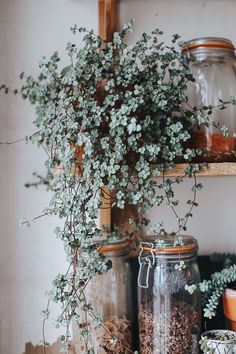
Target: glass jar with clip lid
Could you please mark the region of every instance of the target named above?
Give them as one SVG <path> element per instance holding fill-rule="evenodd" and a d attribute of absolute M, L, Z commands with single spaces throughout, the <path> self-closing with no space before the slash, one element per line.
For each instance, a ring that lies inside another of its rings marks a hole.
<path fill-rule="evenodd" d="M 140 354 L 194 354 L 198 353 L 198 343 L 200 335 L 200 324 L 201 320 L 200 311 L 200 293 L 197 286 L 200 280 L 199 270 L 196 260 L 198 247 L 197 242 L 193 237 L 189 236 L 174 237 L 172 236 L 148 236 L 140 245 L 138 286 L 139 308 L 139 328 Z"/>
<path fill-rule="evenodd" d="M 131 294 L 131 272 L 128 260 L 129 248 L 130 243 L 129 240 L 118 240 L 101 246 L 99 250 L 106 258 L 112 262 L 112 267 L 105 273 L 95 275 L 88 284 L 84 290 L 84 297 L 86 304 L 90 309 L 88 312 L 78 308 L 77 315 L 78 320 L 74 322 L 73 329 L 73 342 L 76 354 L 83 353 L 106 354 L 128 354 L 133 353 L 132 348 L 132 317 Z M 81 254 L 81 256 L 86 263 L 86 254 Z M 99 324 L 96 318 L 100 318 Z"/>
<path fill-rule="evenodd" d="M 200 149 L 204 151 L 204 161 L 212 162 L 223 161 L 236 161 L 236 138 L 234 133 L 236 132 L 236 108 L 235 104 L 221 104 L 224 102 L 230 102 L 235 101 L 236 91 L 236 63 L 235 48 L 231 41 L 225 38 L 217 37 L 202 37 L 180 43 L 184 63 L 188 65 L 195 81 L 189 83 L 187 92 L 189 105 L 198 109 L 204 109 L 212 112 L 210 118 L 210 123 L 199 129 L 196 125 L 191 142 L 191 147 Z M 200 114 L 199 119 L 203 121 L 204 117 Z"/>

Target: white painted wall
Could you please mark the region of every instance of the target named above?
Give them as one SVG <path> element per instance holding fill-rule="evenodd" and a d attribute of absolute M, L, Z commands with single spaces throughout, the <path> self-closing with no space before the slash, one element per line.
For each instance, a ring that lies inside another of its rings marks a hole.
<path fill-rule="evenodd" d="M 56 219 L 50 218 L 36 222 L 30 229 L 23 229 L 19 227 L 19 220 L 26 217 L 30 218 L 39 215 L 44 207 L 48 205 L 49 195 L 43 189 L 33 190 L 24 188 L 24 182 L 32 180 L 32 171 L 43 172 L 44 155 L 34 146 L 21 143 L 16 145 L 6 146 L 0 146 L 0 199 L 1 203 L 0 222 L 0 346 L 0 354 L 21 354 L 24 350 L 24 343 L 31 341 L 37 344 L 42 338 L 42 319 L 39 313 L 46 305 L 45 291 L 50 288 L 51 282 L 55 275 L 60 271 L 64 272 L 66 264 L 62 247 L 53 232 L 57 223 Z M 88 27 L 97 27 L 97 2 L 93 0 L 80 1 L 72 0 L 0 0 L 0 82 L 7 82 L 14 87 L 19 84 L 18 75 L 24 68 L 26 72 L 36 74 L 39 59 L 44 55 L 49 56 L 56 49 L 63 54 L 66 43 L 75 39 L 69 27 L 77 22 Z M 0 96 L 0 141 L 13 140 L 24 137 L 33 131 L 34 110 L 27 104 L 16 97 Z M 47 328 L 48 340 L 53 341 L 58 337 L 56 331 L 48 323 Z"/>
<path fill-rule="evenodd" d="M 49 194 L 42 190 L 29 190 L 24 188 L 24 182 L 31 180 L 32 171 L 43 172 L 43 154 L 33 146 L 21 144 L 0 147 L 0 199 L 1 203 L 0 226 L 0 354 L 17 354 L 23 352 L 25 342 L 29 340 L 37 343 L 41 338 L 41 319 L 39 314 L 46 302 L 44 292 L 50 287 L 50 283 L 56 273 L 64 270 L 66 265 L 62 248 L 52 232 L 58 221 L 52 218 L 36 222 L 29 230 L 19 228 L 19 219 L 38 215 L 49 200 Z M 37 73 L 37 63 L 42 55 L 48 56 L 56 49 L 62 53 L 67 41 L 75 39 L 68 29 L 75 23 L 91 28 L 97 28 L 97 0 L 0 0 L 0 81 L 15 86 L 19 83 L 18 75 L 23 69 L 29 73 Z M 131 43 L 140 33 L 158 27 L 164 30 L 166 39 L 173 33 L 180 33 L 184 40 L 204 35 L 218 35 L 228 37 L 236 43 L 235 19 L 236 13 L 236 0 L 121 0 L 120 13 L 121 23 L 134 17 L 136 21 L 135 33 L 128 38 Z M 189 225 L 189 232 L 198 238 L 202 254 L 215 250 L 228 251 L 236 251 L 235 233 L 236 227 L 235 201 L 236 197 L 236 177 L 204 178 L 205 190 L 199 193 L 200 206 L 196 211 L 194 217 Z M 17 98 L 0 95 L 0 141 L 18 139 L 33 132 L 32 122 L 34 115 L 33 109 Z M 152 212 L 153 221 L 165 219 L 170 227 L 174 227 L 174 219 L 169 211 L 159 209 Z M 190 187 L 188 183 L 181 186 L 178 193 L 187 200 L 187 191 Z M 48 340 L 54 340 L 57 334 L 55 330 L 48 326 Z"/>

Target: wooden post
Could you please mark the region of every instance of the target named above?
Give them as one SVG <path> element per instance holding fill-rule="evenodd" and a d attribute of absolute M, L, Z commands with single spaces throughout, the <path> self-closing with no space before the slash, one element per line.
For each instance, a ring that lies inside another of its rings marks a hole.
<path fill-rule="evenodd" d="M 114 32 L 118 30 L 118 4 L 119 0 L 99 0 L 99 34 L 102 39 L 109 41 L 111 40 L 114 33 Z"/>
<path fill-rule="evenodd" d="M 106 227 L 110 230 L 111 230 L 112 224 L 111 210 L 112 206 L 112 196 L 107 187 L 104 187 L 102 190 L 103 197 L 102 198 L 102 206 L 100 210 L 100 226 L 101 228 L 105 226 Z"/>
<path fill-rule="evenodd" d="M 114 32 L 118 30 L 118 4 L 119 0 L 97 0 L 99 1 L 98 5 L 99 9 L 99 36 L 103 39 L 107 41 L 111 41 Z M 105 226 L 111 229 L 112 222 L 111 213 L 112 200 L 112 196 L 108 188 L 103 188 L 102 206 L 100 212 L 100 227 Z"/>

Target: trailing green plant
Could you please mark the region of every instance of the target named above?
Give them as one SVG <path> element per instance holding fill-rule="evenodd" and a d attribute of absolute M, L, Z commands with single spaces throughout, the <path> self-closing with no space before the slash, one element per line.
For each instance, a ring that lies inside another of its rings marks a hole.
<path fill-rule="evenodd" d="M 200 283 L 200 289 L 203 294 L 203 307 L 204 317 L 211 319 L 216 315 L 217 307 L 218 307 L 225 289 L 229 287 L 235 286 L 236 282 L 236 255 L 233 253 L 214 253 L 210 256 L 210 260 L 215 263 L 219 263 L 222 264 L 222 270 L 218 272 L 213 273 L 210 280 L 205 280 Z"/>
<path fill-rule="evenodd" d="M 210 255 L 210 260 L 215 263 L 219 263 L 222 264 L 222 268 L 227 268 L 234 264 L 236 264 L 236 254 L 234 253 L 218 253 L 216 252 Z"/>
<path fill-rule="evenodd" d="M 112 233 L 108 228 L 98 228 L 97 221 L 103 198 L 111 197 L 112 205 L 122 209 L 127 205 L 135 205 L 140 215 L 139 221 L 131 220 L 134 225 L 134 232 L 129 236 L 133 238 L 143 225 L 151 225 L 145 213 L 153 207 L 165 204 L 173 210 L 177 223 L 177 230 L 172 234 L 177 235 L 186 229 L 187 220 L 191 217 L 193 208 L 197 206 L 196 193 L 203 186 L 195 179 L 195 173 L 199 171 L 202 165 L 191 163 L 192 159 L 203 153 L 199 150 L 187 148 L 186 142 L 190 139 L 193 125 L 202 126 L 212 124 L 210 117 L 213 107 L 191 108 L 187 103 L 187 83 L 193 79 L 188 68 L 181 63 L 181 55 L 174 47 L 179 35 L 173 35 L 171 46 L 166 46 L 161 39 L 162 32 L 157 29 L 150 34 L 143 33 L 140 39 L 132 46 L 125 44 L 125 37 L 132 29 L 132 24 L 127 24 L 119 33 L 115 33 L 111 42 L 105 42 L 91 31 L 74 26 L 71 31 L 84 33 L 84 45 L 82 49 L 69 42 L 66 49 L 69 59 L 69 65 L 60 69 L 58 53 L 54 53 L 50 59 L 43 58 L 40 63 L 40 75 L 36 79 L 23 73 L 19 76 L 24 82 L 20 90 L 14 90 L 14 94 L 19 94 L 36 107 L 35 133 L 27 139 L 46 150 L 46 167 L 49 172 L 56 171 L 50 185 L 53 192 L 50 204 L 44 211 L 42 216 L 55 215 L 64 220 L 64 226 L 55 228 L 56 235 L 63 241 L 70 267 L 65 274 L 58 274 L 53 283 L 53 289 L 48 293 L 51 300 L 61 305 L 62 311 L 56 322 L 66 327 L 66 334 L 61 338 L 66 352 L 70 336 L 69 327 L 72 320 L 80 322 L 77 312 L 78 308 L 86 311 L 91 321 L 97 324 L 103 324 L 99 314 L 94 313 L 91 305 L 84 296 L 84 289 L 94 276 L 107 271 L 112 265 L 98 250 L 102 243 L 115 238 L 124 237 L 116 227 Z M 187 201 L 188 212 L 181 218 L 175 209 L 179 202 L 175 197 L 174 186 L 182 182 L 186 176 L 193 177 L 193 199 Z M 175 166 L 179 160 L 189 163 L 183 176 L 170 179 L 165 177 L 164 170 Z M 157 233 L 164 227 L 159 221 L 152 229 Z M 5 94 L 12 90 L 3 84 L 0 88 Z M 81 252 L 87 252 L 86 262 L 79 256 Z M 83 328 L 85 345 L 89 330 Z M 46 319 L 49 315 L 49 307 L 43 313 Z M 29 220 L 22 224 L 29 225 Z M 155 177 L 162 177 L 161 181 Z M 236 104 L 232 98 L 231 103 Z"/>
<path fill-rule="evenodd" d="M 203 295 L 204 310 L 203 308 L 204 313 L 204 317 L 211 319 L 216 315 L 216 311 L 224 291 L 228 287 L 230 287 L 236 283 L 236 264 L 222 270 L 211 275 L 211 280 L 205 280 L 200 283 L 200 289 L 204 296 Z"/>

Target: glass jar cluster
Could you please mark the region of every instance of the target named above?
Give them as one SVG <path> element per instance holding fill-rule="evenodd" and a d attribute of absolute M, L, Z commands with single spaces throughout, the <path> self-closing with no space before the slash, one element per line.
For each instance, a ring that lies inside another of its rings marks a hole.
<path fill-rule="evenodd" d="M 195 239 L 189 236 L 177 237 L 167 236 L 159 238 L 150 236 L 140 243 L 139 270 L 136 286 L 131 289 L 132 275 L 129 259 L 129 244 L 127 240 L 119 241 L 105 245 L 100 250 L 112 263 L 112 268 L 105 273 L 94 277 L 85 290 L 86 301 L 92 306 L 93 312 L 99 314 L 102 320 L 100 324 L 95 324 L 86 312 L 78 310 L 79 321 L 74 323 L 73 339 L 76 354 L 83 353 L 106 354 L 129 354 L 138 349 L 140 354 L 150 354 L 154 353 L 161 354 L 194 354 L 198 353 L 198 344 L 200 333 L 200 294 L 196 288 L 192 293 L 187 290 L 200 281 L 198 267 L 196 261 L 198 245 Z M 133 301 L 138 291 L 138 304 L 136 313 L 133 313 L 134 305 Z M 83 333 L 85 328 L 89 330 L 88 338 L 84 339 Z M 134 336 L 138 321 L 139 335 Z"/>

